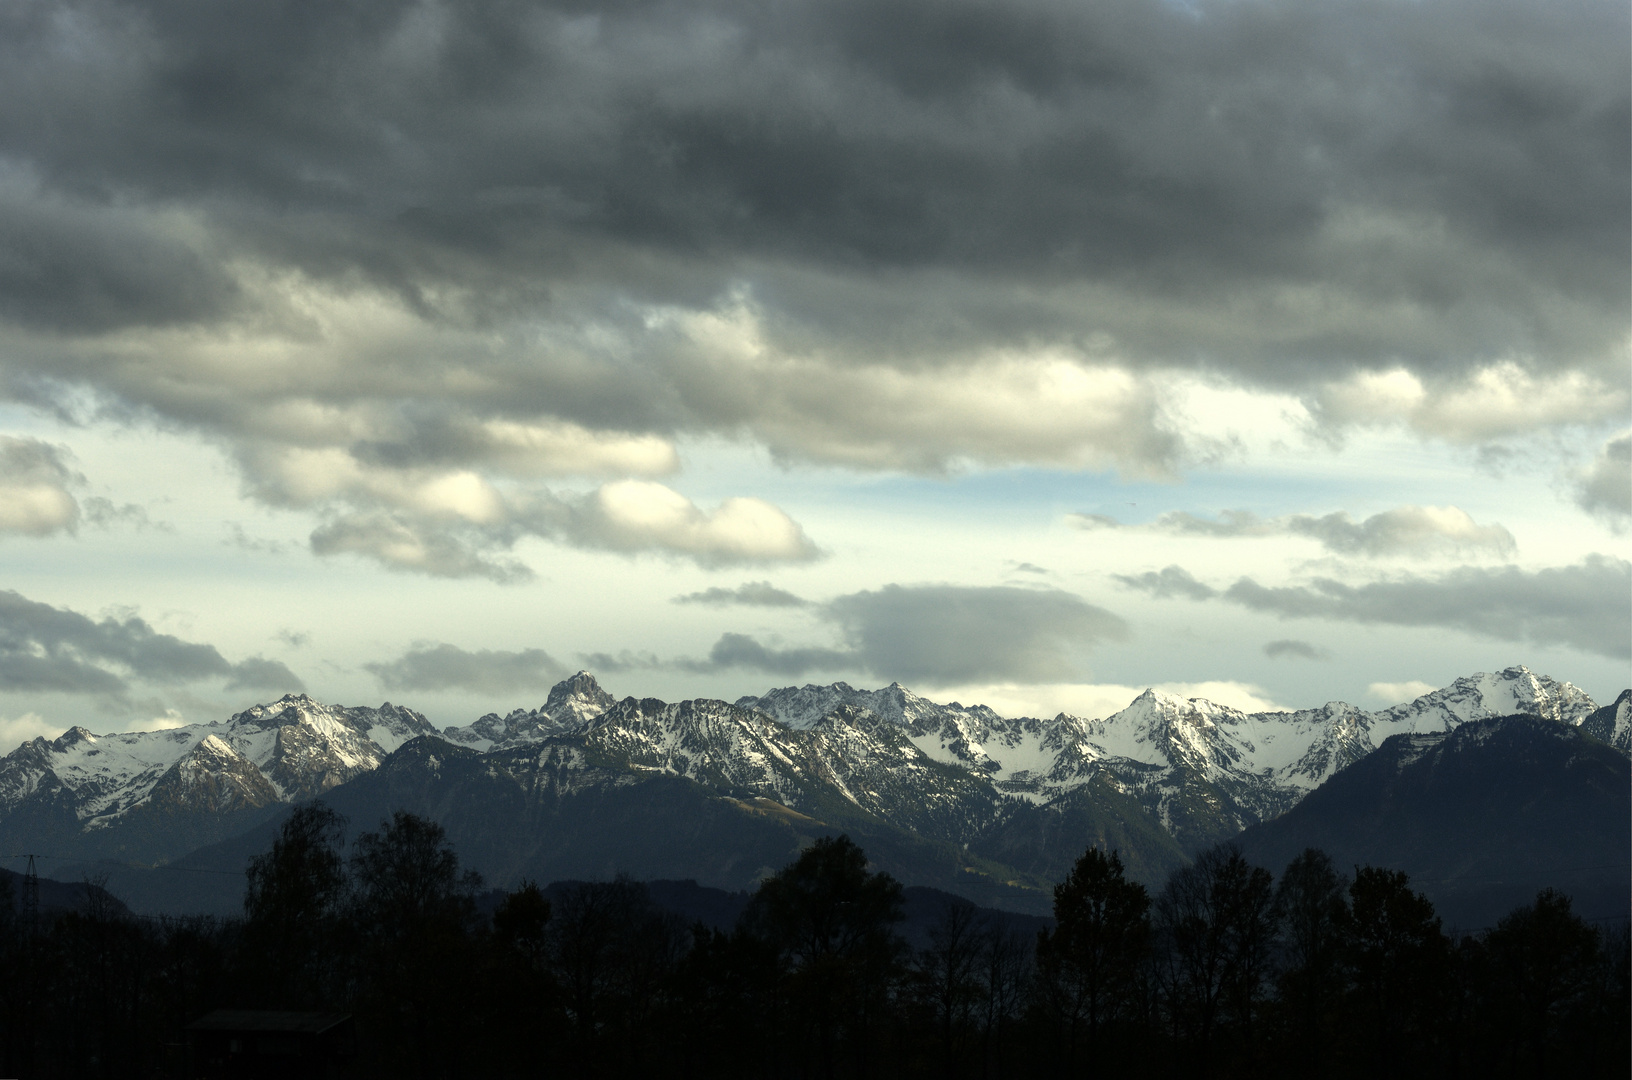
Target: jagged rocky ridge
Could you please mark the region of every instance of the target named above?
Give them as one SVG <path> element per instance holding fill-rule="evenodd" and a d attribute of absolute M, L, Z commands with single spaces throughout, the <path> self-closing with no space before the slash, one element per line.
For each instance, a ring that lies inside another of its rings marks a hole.
<path fill-rule="evenodd" d="M 878 843 L 931 845 L 927 859 L 958 864 L 958 871 L 1037 887 L 1055 879 L 1088 842 L 1109 842 L 1128 852 L 1138 875 L 1155 881 L 1196 850 L 1282 813 L 1339 769 L 1367 755 L 1390 734 L 1446 731 L 1468 721 L 1518 712 L 1574 725 L 1603 714 L 1578 688 L 1518 668 L 1472 676 L 1390 711 L 1368 712 L 1340 702 L 1294 713 L 1249 713 L 1149 690 L 1110 718 L 1004 718 L 984 706 L 938 705 L 898 685 L 866 692 L 841 684 L 780 689 L 734 702 L 613 699 L 585 672 L 556 685 L 543 706 L 438 732 L 418 713 L 386 704 L 377 709 L 330 707 L 296 696 L 239 713 L 226 723 L 99 738 L 77 727 L 56 740 L 34 739 L 0 761 L 0 834 L 86 856 L 163 860 L 247 828 L 288 802 L 309 798 L 373 773 L 397 748 L 413 749 L 390 780 L 399 799 L 447 785 L 443 766 L 459 759 L 471 800 L 519 798 L 514 812 L 525 815 L 587 795 L 628 792 L 658 777 L 680 780 L 738 813 L 808 828 L 830 825 L 873 835 Z M 1608 734 L 1626 734 L 1624 697 Z"/>
<path fill-rule="evenodd" d="M 413 738 L 437 733 L 435 727 L 419 713 L 387 703 L 376 709 L 324 705 L 302 694 L 255 706 L 220 722 L 147 732 L 97 735 L 77 725 L 52 741 L 41 737 L 23 744 L 0 761 L 0 840 L 59 855 L 124 857 L 152 861 L 173 857 L 239 830 L 285 804 L 314 797 L 378 767 L 389 754 Z"/>

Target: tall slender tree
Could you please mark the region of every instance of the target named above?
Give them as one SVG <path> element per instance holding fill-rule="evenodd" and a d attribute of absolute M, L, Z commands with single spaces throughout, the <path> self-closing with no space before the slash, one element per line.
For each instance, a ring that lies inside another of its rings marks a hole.
<path fill-rule="evenodd" d="M 913 972 L 918 998 L 932 1010 L 939 1044 L 940 1074 L 947 1079 L 958 1075 L 984 992 L 982 962 L 987 929 L 974 904 L 959 898 L 948 898 L 939 917 L 929 930 L 929 946 L 918 951 L 914 961 Z"/>
<path fill-rule="evenodd" d="M 791 1016 L 809 1031 L 821 1076 L 836 1076 L 842 1050 L 852 1072 L 865 1075 L 870 1065 L 870 1037 L 900 969 L 903 946 L 890 929 L 902 916 L 902 886 L 887 874 L 868 872 L 866 855 L 848 836 L 818 838 L 795 862 L 761 884 L 744 915 L 749 931 L 771 945 L 784 969 Z"/>
<path fill-rule="evenodd" d="M 1349 890 L 1353 923 L 1348 960 L 1351 982 L 1348 1016 L 1359 1060 L 1368 1070 L 1416 1073 L 1433 1067 L 1444 1031 L 1438 1021 L 1444 1015 L 1452 952 L 1450 940 L 1442 933 L 1440 920 L 1428 898 L 1410 888 L 1408 876 L 1403 872 L 1367 866 L 1358 868 Z"/>
<path fill-rule="evenodd" d="M 1279 972 L 1276 981 L 1281 1032 L 1294 1058 L 1305 1063 L 1307 1075 L 1321 1075 L 1331 1061 L 1336 1018 L 1345 985 L 1343 962 L 1352 932 L 1352 919 L 1347 903 L 1347 881 L 1335 870 L 1329 855 L 1310 847 L 1288 864 L 1277 886 L 1275 903 L 1279 917 Z"/>
<path fill-rule="evenodd" d="M 361 960 L 359 985 L 367 996 L 367 1016 L 382 1061 L 406 1075 L 436 1076 L 462 1073 L 468 1064 L 460 1058 L 470 1045 L 469 1028 L 476 1018 L 470 1010 L 446 1008 L 446 1003 L 475 992 L 477 971 L 469 944 L 475 911 L 473 895 L 481 884 L 481 875 L 462 869 L 441 825 L 399 810 L 375 833 L 365 833 L 358 838 L 350 864 L 355 888 L 352 926 Z"/>
<path fill-rule="evenodd" d="M 1207 1076 L 1225 1051 L 1220 1035 L 1227 1028 L 1233 1042 L 1250 1045 L 1253 1039 L 1255 1014 L 1270 964 L 1276 920 L 1273 899 L 1273 879 L 1267 870 L 1249 865 L 1234 846 L 1224 845 L 1203 852 L 1191 866 L 1175 871 L 1155 903 L 1160 975 L 1168 1014 L 1176 1035 L 1189 1046 L 1193 1074 Z"/>
<path fill-rule="evenodd" d="M 273 1008 L 315 1009 L 334 1002 L 338 927 L 349 891 L 342 850 L 346 820 L 320 801 L 298 806 L 282 824 L 268 851 L 252 859 L 248 867 L 242 952 L 250 1004 Z"/>
<path fill-rule="evenodd" d="M 1089 1076 L 1099 1075 L 1102 1033 L 1107 1023 L 1129 1014 L 1140 968 L 1150 944 L 1149 897 L 1142 884 L 1128 881 L 1118 853 L 1091 847 L 1078 859 L 1068 877 L 1054 888 L 1055 930 L 1041 933 L 1037 949 L 1038 969 L 1045 998 L 1065 1033 L 1066 1060 L 1073 1072 L 1079 1060 Z"/>
<path fill-rule="evenodd" d="M 1551 1074 L 1568 1054 L 1590 1040 L 1588 1023 L 1601 981 L 1600 932 L 1574 914 L 1569 897 L 1549 888 L 1542 891 L 1533 904 L 1522 906 L 1504 917 L 1484 940 L 1489 979 L 1484 991 L 1494 1006 L 1488 1010 L 1491 1034 L 1504 1046 L 1510 1070 L 1544 1076 Z"/>

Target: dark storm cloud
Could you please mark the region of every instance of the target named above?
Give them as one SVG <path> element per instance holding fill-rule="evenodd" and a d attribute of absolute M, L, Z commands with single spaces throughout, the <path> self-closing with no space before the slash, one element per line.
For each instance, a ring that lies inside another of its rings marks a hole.
<path fill-rule="evenodd" d="M 1243 607 L 1288 618 L 1311 618 L 1345 622 L 1453 629 L 1506 641 L 1524 641 L 1543 646 L 1565 646 L 1620 659 L 1632 652 L 1632 617 L 1628 614 L 1627 597 L 1632 594 L 1632 562 L 1595 555 L 1576 565 L 1527 571 L 1514 567 L 1487 568 L 1463 567 L 1436 578 L 1408 577 L 1353 586 L 1323 577 L 1306 586 L 1267 587 L 1243 576 L 1222 597 Z"/>
<path fill-rule="evenodd" d="M 1304 359 L 1453 368 L 1513 353 L 1589 357 L 1623 337 L 1627 293 L 1628 15 L 1623 3 L 1460 0 L 1409 5 L 1362 0 L 1325 4 L 893 0 L 771 5 L 726 0 L 624 5 L 198 3 L 192 0 L 66 5 L 42 0 L 7 5 L 0 28 L 0 112 L 10 165 L 0 305 L 17 319 L 82 330 L 227 317 L 243 300 L 223 268 L 240 255 L 338 282 L 364 277 L 435 313 L 451 288 L 475 298 L 468 317 L 570 309 L 572 287 L 600 280 L 681 306 L 705 304 L 753 265 L 777 334 L 918 356 L 1022 336 L 1068 342 L 1105 329 L 1134 357 L 1168 363 L 1220 358 L 1265 377 L 1298 379 Z M 673 384 L 647 404 L 673 423 L 714 408 Z M 1048 295 L 1054 285 L 1085 282 L 1115 293 L 1090 306 Z M 872 273 L 951 271 L 928 295 Z M 764 269 L 777 265 L 836 274 L 827 289 Z M 1298 296 L 1320 297 L 1330 319 L 1314 316 Z M 1152 316 L 1190 309 L 1202 320 Z"/>
<path fill-rule="evenodd" d="M 1171 478 L 1205 452 L 1169 392 L 1188 375 L 1293 393 L 1326 427 L 1403 421 L 1421 433 L 1473 443 L 1625 413 L 1629 204 L 1628 10 L 1606 0 L 1482 0 L 1168 3 L 1164 0 L 854 0 L 766 4 L 735 0 L 588 6 L 574 3 L 20 0 L 0 10 L 0 395 L 82 421 L 152 419 L 226 448 L 250 498 L 312 516 L 311 550 L 432 576 L 528 581 L 520 540 L 750 567 L 814 560 L 822 551 L 781 509 L 734 499 L 711 511 L 654 482 L 678 472 L 683 439 L 742 440 L 781 462 L 926 473 L 1026 464 Z M 25 499 L 22 532 L 71 529 L 71 505 L 40 490 Z M 1311 524 L 1321 542 L 1369 553 L 1368 522 Z"/>
<path fill-rule="evenodd" d="M 464 650 L 449 644 L 417 645 L 396 660 L 362 665 L 388 689 L 435 691 L 454 689 L 501 692 L 548 689 L 568 673 L 566 668 L 541 649 L 527 649 L 518 651 Z"/>
<path fill-rule="evenodd" d="M 744 667 L 790 677 L 810 671 L 862 670 L 883 679 L 916 681 L 942 685 L 987 681 L 1041 682 L 1074 680 L 1084 675 L 1084 655 L 1098 644 L 1127 639 L 1128 625 L 1117 616 L 1060 590 L 938 585 L 891 585 L 839 597 L 822 605 L 822 615 L 838 625 L 847 648 L 771 648 L 743 634 L 723 634 L 700 668 Z"/>
<path fill-rule="evenodd" d="M 787 591 L 777 588 L 767 581 L 747 582 L 735 588 L 713 587 L 697 592 L 675 597 L 672 602 L 680 604 L 696 604 L 710 606 L 726 606 L 737 605 L 771 607 L 799 607 L 808 606 L 809 602 Z"/>
<path fill-rule="evenodd" d="M 123 696 L 130 680 L 154 684 L 176 684 L 223 678 L 228 689 L 304 690 L 300 680 L 281 663 L 257 657 L 231 664 L 211 645 L 189 642 L 156 631 L 140 617 L 106 618 L 98 622 L 78 613 L 29 600 L 10 590 L 0 592 L 0 688 L 14 691 L 79 693 Z"/>
<path fill-rule="evenodd" d="M 174 236 L 176 220 L 130 208 L 85 203 L 62 197 L 0 168 L 0 317 L 29 327 L 75 333 L 131 326 L 165 326 L 213 320 L 231 313 L 238 291 L 229 268 L 220 264 L 214 253 L 198 250 L 184 238 Z M 0 54 L 0 65 L 11 59 Z"/>
<path fill-rule="evenodd" d="M 1302 641 L 1290 639 L 1282 639 L 1266 643 L 1263 647 L 1263 654 L 1271 659 L 1287 657 L 1310 660 L 1327 660 L 1332 657 L 1329 651 Z"/>

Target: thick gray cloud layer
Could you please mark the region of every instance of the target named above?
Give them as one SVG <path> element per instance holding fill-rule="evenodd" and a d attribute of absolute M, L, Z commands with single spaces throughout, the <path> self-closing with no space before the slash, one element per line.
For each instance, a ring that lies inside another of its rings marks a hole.
<path fill-rule="evenodd" d="M 987 681 L 1042 682 L 1079 680 L 1086 673 L 1085 656 L 1097 644 L 1125 639 L 1129 631 L 1123 619 L 1061 590 L 940 585 L 892 586 L 841 596 L 821 606 L 821 614 L 839 626 L 847 648 L 771 648 L 743 634 L 724 634 L 700 668 L 745 667 L 791 678 L 812 671 L 861 670 L 883 679 L 950 685 Z"/>
<path fill-rule="evenodd" d="M 361 272 L 430 306 L 439 284 L 483 274 L 487 313 L 536 305 L 541 282 L 570 274 L 584 255 L 630 245 L 728 271 L 738 258 L 860 270 L 942 268 L 1041 285 L 1088 278 L 1158 305 L 1245 281 L 1237 300 L 1270 299 L 1261 287 L 1307 281 L 1340 306 L 1399 307 L 1416 326 L 1301 325 L 1286 312 L 1255 337 L 1252 362 L 1315 352 L 1358 360 L 1405 353 L 1454 363 L 1442 334 L 1473 330 L 1473 348 L 1497 356 L 1515 343 L 1591 349 L 1625 301 L 1627 94 L 1624 5 L 1450 1 L 1402 7 L 1373 0 L 1309 4 L 893 0 L 771 6 L 727 0 L 589 8 L 573 3 L 198 4 L 187 0 L 65 6 L 44 0 L 7 5 L 4 122 L 12 158 L 25 169 L 5 243 L 33 258 L 11 264 L 3 286 L 12 318 L 59 328 L 172 324 L 232 310 L 242 299 L 213 244 L 127 206 L 208 206 L 214 240 L 322 276 Z M 960 321 L 947 308 L 915 322 L 950 341 L 966 328 L 989 334 L 1018 303 L 1008 296 Z M 1195 345 L 1136 306 L 1116 329 L 1158 355 Z M 777 297 L 801 321 L 822 322 L 836 296 Z M 699 289 L 657 273 L 647 287 L 678 299 Z M 1019 305 L 1068 326 L 1042 292 Z M 900 300 L 890 295 L 857 319 L 876 318 Z M 1411 225 L 1434 231 L 1412 247 Z"/>
<path fill-rule="evenodd" d="M 728 0 L 598 6 L 506 2 L 335 4 L 18 0 L 0 15 L 0 393 L 65 410 L 86 387 L 116 416 L 154 415 L 224 441 L 257 497 L 308 506 L 337 518 L 315 543 L 434 573 L 505 573 L 503 529 L 531 528 L 525 515 L 461 516 L 486 531 L 437 530 L 438 491 L 464 477 L 526 486 L 556 476 L 650 480 L 676 470 L 675 438 L 700 433 L 755 440 L 779 456 L 870 468 L 943 469 L 966 461 L 1171 472 L 1188 452 L 1154 375 L 1185 370 L 1294 391 L 1332 423 L 1402 419 L 1428 432 L 1475 440 L 1615 413 L 1626 405 L 1629 74 L 1627 7 L 1607 0 L 1171 4 L 1158 0 L 857 0 L 769 5 Z M 539 535 L 709 559 L 728 549 L 694 528 L 632 539 L 590 518 Z"/>
<path fill-rule="evenodd" d="M 1158 596 L 1182 595 L 1197 600 L 1216 598 L 1280 617 L 1419 627 L 1440 627 L 1503 640 L 1571 647 L 1617 659 L 1632 654 L 1632 620 L 1626 599 L 1632 595 L 1632 563 L 1598 554 L 1575 565 L 1528 571 L 1512 566 L 1490 568 L 1462 567 L 1432 578 L 1412 575 L 1354 585 L 1328 578 L 1316 578 L 1307 585 L 1271 587 L 1244 576 L 1223 591 L 1212 589 L 1176 566 L 1138 576 L 1119 576 L 1122 583 Z"/>
<path fill-rule="evenodd" d="M 567 669 L 543 650 L 527 649 L 518 651 L 464 650 L 450 644 L 418 645 L 391 662 L 363 664 L 388 690 L 433 691 L 461 689 L 483 692 L 512 692 L 528 690 L 546 690 L 568 673 Z"/>
<path fill-rule="evenodd" d="M 190 642 L 157 632 L 140 617 L 106 618 L 97 622 L 76 612 L 32 601 L 10 590 L 0 592 L 0 689 L 24 692 L 51 692 L 124 697 L 130 679 L 152 684 L 181 684 L 210 679 L 223 679 L 227 689 L 303 691 L 302 682 L 280 662 L 255 657 L 231 664 L 211 645 Z"/>

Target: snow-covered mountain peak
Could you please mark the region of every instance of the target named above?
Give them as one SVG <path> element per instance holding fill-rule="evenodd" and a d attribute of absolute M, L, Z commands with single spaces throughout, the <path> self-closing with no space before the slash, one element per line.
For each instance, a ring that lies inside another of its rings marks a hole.
<path fill-rule="evenodd" d="M 445 739 L 481 752 L 535 742 L 555 734 L 582 729 L 617 706 L 617 700 L 600 686 L 592 674 L 581 670 L 574 675 L 555 684 L 551 689 L 543 706 L 537 709 L 514 709 L 502 718 L 495 713 L 488 713 L 467 726 L 448 726 L 439 734 Z"/>
<path fill-rule="evenodd" d="M 216 734 L 208 734 L 158 779 L 142 801 L 166 809 L 222 814 L 245 809 L 263 807 L 279 801 L 279 792 L 255 764 Z M 94 819 L 91 826 L 105 828 L 117 820 L 117 814 Z"/>
<path fill-rule="evenodd" d="M 819 790 L 885 816 L 903 811 L 946 824 L 980 814 L 1009 815 L 1018 804 L 1061 808 L 1111 792 L 1142 804 L 1163 829 L 1189 843 L 1276 816 L 1347 764 L 1363 758 L 1392 734 L 1440 735 L 1482 718 L 1519 713 L 1578 723 L 1592 704 L 1580 690 L 1521 668 L 1473 675 L 1385 712 L 1368 712 L 1341 701 L 1294 712 L 1253 713 L 1152 688 L 1102 721 L 1060 713 L 1052 719 L 1004 718 L 985 705 L 939 704 L 895 682 L 871 691 L 840 682 L 774 689 L 730 704 L 703 698 L 677 702 L 613 697 L 586 671 L 554 685 L 544 705 L 447 729 L 444 738 L 478 753 L 502 750 L 512 762 L 550 759 L 561 784 L 624 760 L 632 776 L 659 771 L 765 797 L 804 813 Z M 138 733 L 96 735 L 78 726 L 53 739 L 36 738 L 0 760 L 0 826 L 26 830 L 46 815 L 83 831 L 154 827 L 173 808 L 212 814 L 244 813 L 316 795 L 367 772 L 417 736 L 436 733 L 419 712 L 387 702 L 374 709 L 325 705 L 302 693 L 250 707 L 221 722 Z M 1632 693 L 1591 715 L 1591 734 L 1627 749 L 1632 740 Z"/>
<path fill-rule="evenodd" d="M 982 705 L 969 710 L 957 704 L 943 705 L 932 702 L 895 682 L 876 690 L 861 690 L 841 681 L 826 685 L 808 684 L 802 687 L 774 688 L 763 695 L 740 697 L 734 704 L 740 708 L 757 710 L 796 730 L 811 730 L 831 713 L 846 706 L 860 707 L 880 718 L 918 733 L 939 727 L 948 715 L 974 713 L 996 718 L 996 714 Z"/>
<path fill-rule="evenodd" d="M 304 694 L 289 694 L 273 702 L 253 705 L 223 722 L 98 736 L 76 725 L 54 740 L 35 739 L 0 760 L 0 814 L 35 791 L 61 785 L 81 822 L 116 817 L 148 799 L 169 771 L 183 769 L 164 789 L 191 784 L 191 774 L 235 775 L 233 797 L 211 788 L 210 805 L 242 798 L 258 806 L 267 800 L 309 798 L 376 766 L 390 752 L 414 736 L 435 730 L 420 713 L 387 703 L 378 708 L 329 706 Z"/>
<path fill-rule="evenodd" d="M 189 754 L 189 758 L 200 761 L 226 761 L 242 758 L 225 740 L 212 733 L 205 736 Z"/>
<path fill-rule="evenodd" d="M 1496 673 L 1478 673 L 1456 679 L 1452 684 L 1376 714 L 1379 720 L 1391 726 L 1409 724 L 1417 730 L 1436 724 L 1444 731 L 1468 721 L 1508 715 L 1526 714 L 1577 725 L 1596 708 L 1590 697 L 1572 684 L 1536 674 L 1520 664 Z"/>
<path fill-rule="evenodd" d="M 577 722 L 585 722 L 605 712 L 616 704 L 616 699 L 601 687 L 593 675 L 587 671 L 581 670 L 572 676 L 555 684 L 550 691 L 542 711 L 558 723 L 564 721 L 569 714 Z"/>
<path fill-rule="evenodd" d="M 87 729 L 81 726 L 76 725 L 71 727 L 56 739 L 49 742 L 50 747 L 57 752 L 63 752 L 80 743 L 95 743 L 98 737 Z M 39 741 L 45 742 L 42 736 Z"/>

